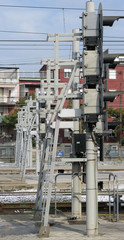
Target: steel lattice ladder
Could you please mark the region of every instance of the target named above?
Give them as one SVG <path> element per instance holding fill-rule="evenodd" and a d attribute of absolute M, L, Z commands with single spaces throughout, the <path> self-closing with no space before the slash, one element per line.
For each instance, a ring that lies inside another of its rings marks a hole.
<path fill-rule="evenodd" d="M 60 119 L 61 118 L 57 117 L 56 122 L 54 138 L 54 141 L 52 145 L 52 136 L 51 139 L 49 149 L 49 156 L 48 161 L 46 165 L 46 170 L 45 167 L 45 150 L 47 146 L 46 139 L 45 137 L 44 142 L 42 157 L 40 172 L 39 178 L 40 180 L 38 184 L 37 197 L 36 196 L 35 211 L 34 218 L 36 222 L 41 224 L 40 234 L 45 235 L 49 234 L 49 229 L 48 220 L 49 214 L 50 204 L 52 189 L 52 185 L 54 177 L 55 162 L 57 147 L 58 138 L 59 130 Z M 52 151 L 52 156 L 51 154 Z"/>
<path fill-rule="evenodd" d="M 75 71 L 77 67 L 77 61 L 75 61 L 75 64 L 70 78 L 68 83 L 64 85 L 60 95 L 60 97 L 57 101 L 56 106 L 50 120 L 49 125 L 50 126 L 53 122 L 55 118 L 56 114 L 57 115 L 56 120 L 55 130 L 54 137 L 54 142 L 52 148 L 53 152 L 51 158 L 51 164 L 50 164 L 48 172 L 49 172 L 49 176 L 46 180 L 45 175 L 45 153 L 47 146 L 46 140 L 44 140 L 43 151 L 41 161 L 41 165 L 39 177 L 38 187 L 36 199 L 35 206 L 34 220 L 36 221 L 36 225 L 41 225 L 40 229 L 39 236 L 43 236 L 45 237 L 49 236 L 49 226 L 48 221 L 50 205 L 51 196 L 52 190 L 52 186 L 54 174 L 55 165 L 55 161 L 57 149 L 58 136 L 59 132 L 59 128 L 60 120 L 59 113 L 62 109 L 72 83 L 75 73 Z M 46 188 L 48 185 L 48 191 Z"/>

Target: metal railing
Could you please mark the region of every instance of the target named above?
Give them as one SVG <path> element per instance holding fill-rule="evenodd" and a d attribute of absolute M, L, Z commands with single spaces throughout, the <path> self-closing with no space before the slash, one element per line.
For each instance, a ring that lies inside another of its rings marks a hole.
<path fill-rule="evenodd" d="M 118 186 L 118 179 L 117 175 L 115 175 L 112 173 L 110 173 L 109 176 L 109 218 L 111 222 L 112 218 L 112 204 L 113 206 L 113 221 L 119 221 L 119 201 Z M 112 183 L 111 181 L 112 178 Z M 112 200 L 113 197 L 113 202 Z"/>
<path fill-rule="evenodd" d="M 36 78 L 43 79 L 47 79 L 47 72 L 45 71 L 41 71 L 43 72 L 20 72 L 20 78 Z M 51 71 L 51 76 L 50 76 L 52 80 L 54 77 L 54 72 Z"/>
<path fill-rule="evenodd" d="M 77 172 L 73 172 L 75 173 L 58 173 L 55 177 L 55 216 L 57 216 L 57 200 L 56 196 L 57 192 L 57 180 L 58 176 L 61 176 L 59 175 L 64 176 L 68 176 L 66 175 L 70 176 L 74 177 L 73 176 L 78 174 L 79 176 L 79 173 Z M 73 185 L 72 188 L 72 192 L 71 190 L 72 196 L 72 200 L 74 196 L 73 189 Z M 81 172 L 80 175 L 86 174 L 86 172 Z M 80 194 L 76 193 L 76 195 L 79 194 L 77 195 L 82 195 L 82 193 L 78 193 Z"/>

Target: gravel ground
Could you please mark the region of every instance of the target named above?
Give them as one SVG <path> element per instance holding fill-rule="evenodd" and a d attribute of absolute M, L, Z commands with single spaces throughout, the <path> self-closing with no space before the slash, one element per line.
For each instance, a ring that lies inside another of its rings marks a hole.
<path fill-rule="evenodd" d="M 124 238 L 124 221 L 119 221 L 117 224 L 116 222 L 112 223 L 102 219 L 99 219 L 99 235 L 94 238 L 95 237 L 87 237 L 86 234 L 86 225 L 84 224 L 70 224 L 68 223 L 66 218 L 61 218 L 54 219 L 56 218 L 51 218 L 50 220 L 52 224 L 50 228 L 50 235 L 49 240 L 83 240 L 90 240 L 94 239 L 99 240 L 118 240 L 116 239 L 123 240 Z M 16 215 L 0 215 L 0 239 L 5 240 L 38 240 L 39 236 L 38 235 L 39 231 L 35 226 L 32 215 L 14 214 Z M 47 238 L 43 238 L 41 239 L 45 239 Z"/>

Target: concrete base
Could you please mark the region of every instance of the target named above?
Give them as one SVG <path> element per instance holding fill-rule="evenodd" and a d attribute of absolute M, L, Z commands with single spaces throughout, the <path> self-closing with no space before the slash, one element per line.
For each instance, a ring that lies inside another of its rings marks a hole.
<path fill-rule="evenodd" d="M 87 237 L 86 234 L 86 226 L 85 222 L 86 218 L 82 217 L 83 223 L 81 222 L 77 224 L 74 222 L 73 224 L 69 223 L 68 224 L 67 218 L 63 218 L 63 217 L 56 218 L 50 217 L 50 221 L 52 221 L 52 226 L 51 224 L 50 231 L 49 240 L 94 240 L 92 239 L 101 240 L 123 240 L 124 238 L 123 234 L 124 232 L 124 218 L 118 222 L 113 223 L 103 219 L 105 216 L 104 217 L 100 217 L 99 222 L 99 235 L 96 237 Z M 32 215 L 22 214 L 16 214 L 8 215 L 3 214 L 5 215 L 0 215 L 0 239 L 3 240 L 38 240 L 40 236 L 40 238 L 45 238 L 45 235 L 40 234 L 42 235 L 39 236 L 39 232 L 40 231 L 35 228 L 34 221 L 32 221 Z M 41 228 L 41 232 L 42 234 L 42 226 Z"/>
<path fill-rule="evenodd" d="M 45 227 L 42 225 L 41 225 L 39 233 L 39 238 L 48 238 L 50 233 L 50 228 L 49 223 L 47 227 Z"/>

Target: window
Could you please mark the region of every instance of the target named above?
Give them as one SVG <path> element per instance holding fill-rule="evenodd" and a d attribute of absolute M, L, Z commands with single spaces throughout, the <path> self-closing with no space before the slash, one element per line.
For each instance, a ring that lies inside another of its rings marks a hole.
<path fill-rule="evenodd" d="M 80 78 L 83 78 L 83 71 L 84 70 L 80 69 Z"/>
<path fill-rule="evenodd" d="M 3 94 L 4 92 L 3 88 L 0 88 L 0 102 L 3 102 Z"/>
<path fill-rule="evenodd" d="M 72 146 L 69 145 L 65 146 L 65 155 L 68 154 L 72 153 L 71 152 L 71 147 Z"/>
<path fill-rule="evenodd" d="M 9 155 L 10 157 L 14 157 L 14 148 L 10 148 L 9 151 Z"/>
<path fill-rule="evenodd" d="M 64 69 L 64 78 L 70 78 L 71 74 L 71 69 Z"/>
<path fill-rule="evenodd" d="M 2 157 L 6 156 L 7 154 L 7 153 L 6 149 L 2 149 L 1 152 Z"/>
<path fill-rule="evenodd" d="M 0 135 L 2 135 L 3 131 L 3 126 L 0 126 Z"/>
<path fill-rule="evenodd" d="M 124 56 L 119 56 L 119 62 L 124 62 Z"/>
<path fill-rule="evenodd" d="M 70 137 L 70 133 L 69 129 L 64 129 L 64 137 Z"/>
<path fill-rule="evenodd" d="M 109 89 L 109 92 L 116 92 L 116 89 Z"/>
<path fill-rule="evenodd" d="M 114 69 L 115 70 L 110 69 L 109 72 L 109 79 L 116 79 L 116 70 Z"/>

